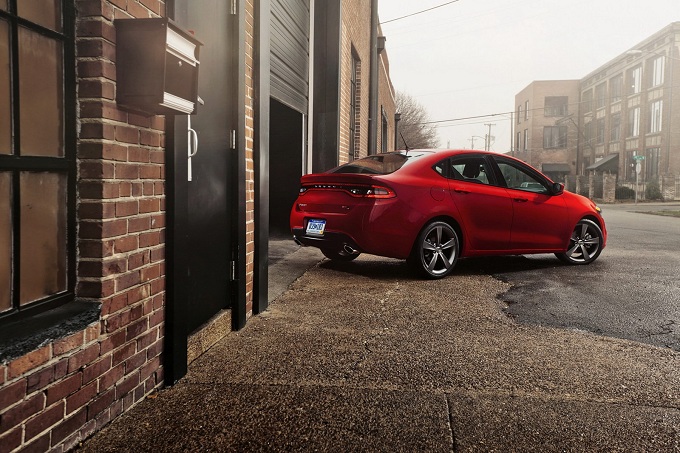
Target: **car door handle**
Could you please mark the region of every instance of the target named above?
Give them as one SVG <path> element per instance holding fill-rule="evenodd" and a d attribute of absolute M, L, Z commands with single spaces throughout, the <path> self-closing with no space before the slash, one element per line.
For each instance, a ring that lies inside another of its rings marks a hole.
<path fill-rule="evenodd" d="M 469 194 L 471 192 L 463 189 L 455 188 L 453 190 L 457 193 L 465 194 Z"/>
<path fill-rule="evenodd" d="M 519 203 L 523 203 L 528 201 L 528 199 L 524 198 L 514 198 L 514 201 Z"/>

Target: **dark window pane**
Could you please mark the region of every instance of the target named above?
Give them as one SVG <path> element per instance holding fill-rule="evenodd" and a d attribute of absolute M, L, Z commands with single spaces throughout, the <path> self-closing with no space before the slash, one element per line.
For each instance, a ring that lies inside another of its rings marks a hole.
<path fill-rule="evenodd" d="M 12 239 L 11 224 L 12 226 L 11 218 L 12 217 L 10 200 L 11 194 L 11 174 L 8 172 L 0 172 L 0 312 L 5 311 L 11 308 L 11 243 Z"/>
<path fill-rule="evenodd" d="M 20 177 L 20 196 L 21 200 L 20 223 L 21 232 L 20 251 L 21 274 L 20 279 L 20 303 L 23 305 L 66 289 L 67 282 L 66 277 L 66 198 L 67 180 L 66 175 L 51 173 L 33 173 L 23 172 Z"/>
<path fill-rule="evenodd" d="M 18 14 L 19 16 L 52 30 L 61 31 L 62 27 L 61 20 L 61 0 L 21 0 L 17 2 Z"/>
<path fill-rule="evenodd" d="M 0 20 L 0 154 L 11 154 L 11 127 L 12 123 L 11 118 L 11 105 L 10 101 L 11 97 L 10 74 L 9 43 L 9 26 L 7 22 Z"/>
<path fill-rule="evenodd" d="M 45 37 L 24 28 L 19 28 L 19 35 L 20 105 L 20 123 L 21 155 L 61 157 L 64 155 L 63 148 L 63 84 L 62 61 L 62 45 L 56 41 Z"/>

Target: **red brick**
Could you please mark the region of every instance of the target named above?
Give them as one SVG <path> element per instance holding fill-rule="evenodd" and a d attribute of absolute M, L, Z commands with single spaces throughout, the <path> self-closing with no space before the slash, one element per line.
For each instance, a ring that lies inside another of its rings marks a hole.
<path fill-rule="evenodd" d="M 133 355 L 136 351 L 136 343 L 133 341 L 124 346 L 113 353 L 112 365 L 115 366 L 123 362 Z"/>
<path fill-rule="evenodd" d="M 116 385 L 116 399 L 120 399 L 126 395 L 139 385 L 140 381 L 139 380 L 139 373 L 134 373 L 129 375 L 123 380 Z"/>
<path fill-rule="evenodd" d="M 150 150 L 145 148 L 137 147 L 130 147 L 128 151 L 129 157 L 129 162 L 137 162 L 150 163 Z"/>
<path fill-rule="evenodd" d="M 130 309 L 130 319 L 131 323 L 140 319 L 143 317 L 144 309 L 143 304 L 136 304 L 138 305 L 131 306 Z M 133 302 L 128 302 L 131 303 Z"/>
<path fill-rule="evenodd" d="M 158 165 L 141 165 L 139 173 L 140 178 L 145 180 L 152 179 L 160 179 L 162 175 L 162 167 Z M 149 183 L 152 185 L 153 187 L 153 183 Z"/>
<path fill-rule="evenodd" d="M 9 363 L 8 373 L 9 378 L 17 377 L 31 370 L 36 368 L 50 360 L 51 356 L 50 346 L 49 345 L 33 351 L 21 357 L 16 359 Z"/>
<path fill-rule="evenodd" d="M 101 348 L 102 354 L 108 353 L 113 350 L 118 348 L 125 343 L 125 331 L 122 331 L 114 333 L 107 338 L 103 340 L 101 344 Z"/>
<path fill-rule="evenodd" d="M 138 202 L 135 200 L 130 200 L 132 201 L 118 202 L 115 205 L 115 215 L 118 217 L 124 217 L 136 215 L 139 213 Z"/>
<path fill-rule="evenodd" d="M 127 294 L 119 294 L 110 299 L 106 300 L 102 303 L 102 316 L 107 316 L 120 310 L 128 305 L 127 300 Z M 103 344 L 109 339 L 107 339 L 102 342 L 102 353 L 105 353 Z"/>
<path fill-rule="evenodd" d="M 150 161 L 151 163 L 160 164 L 164 164 L 165 162 L 165 151 L 159 151 L 151 150 L 150 153 Z"/>
<path fill-rule="evenodd" d="M 143 194 L 143 183 L 139 181 L 136 181 L 131 183 L 131 192 L 132 196 L 137 197 L 137 198 L 142 196 Z"/>
<path fill-rule="evenodd" d="M 157 15 L 161 15 L 161 2 L 158 0 L 139 0 L 141 4 L 142 4 Z"/>
<path fill-rule="evenodd" d="M 111 367 L 111 355 L 107 355 L 101 359 L 85 367 L 82 372 L 83 376 L 83 384 L 88 383 L 98 378 L 107 372 Z"/>
<path fill-rule="evenodd" d="M 160 356 L 156 356 L 147 361 L 145 365 L 141 367 L 140 372 L 140 380 L 144 381 L 155 373 L 159 369 L 161 365 Z"/>
<path fill-rule="evenodd" d="M 78 86 L 78 97 L 83 98 L 100 98 L 112 100 L 115 96 L 115 85 L 111 82 L 105 80 L 93 79 L 87 79 L 85 80 L 81 80 Z"/>
<path fill-rule="evenodd" d="M 97 417 L 109 407 L 114 402 L 115 398 L 115 390 L 113 388 L 105 392 L 104 392 L 92 401 L 88 406 L 88 419 L 93 419 Z"/>
<path fill-rule="evenodd" d="M 163 350 L 163 341 L 162 339 L 151 345 L 147 350 L 147 357 L 149 360 L 155 357 L 159 357 Z"/>
<path fill-rule="evenodd" d="M 157 340 L 157 330 L 156 329 L 149 331 L 144 334 L 137 339 L 137 350 L 140 351 L 146 348 L 152 344 Z"/>
<path fill-rule="evenodd" d="M 130 233 L 134 233 L 151 229 L 151 217 L 146 216 L 144 217 L 138 217 L 129 219 L 128 226 L 128 230 Z"/>
<path fill-rule="evenodd" d="M 107 143 L 89 143 L 80 143 L 78 149 L 78 157 L 85 159 L 103 159 L 117 161 L 126 161 L 128 152 L 127 148 L 123 145 Z M 82 127 L 84 129 L 86 125 L 94 127 L 103 128 L 106 136 L 102 137 L 90 137 L 93 138 L 98 138 L 113 139 L 114 135 L 114 126 L 104 123 L 84 123 Z M 87 138 L 82 136 L 82 129 L 81 132 L 81 138 Z"/>
<path fill-rule="evenodd" d="M 127 143 L 135 144 L 139 144 L 139 129 L 132 127 L 119 125 L 115 127 L 115 136 L 116 140 Z"/>
<path fill-rule="evenodd" d="M 136 114 L 130 113 L 128 121 L 130 125 L 138 126 L 143 128 L 147 128 L 151 127 L 153 117 L 142 116 Z"/>
<path fill-rule="evenodd" d="M 135 1 L 128 1 L 127 8 L 128 13 L 130 13 L 133 17 L 138 18 L 146 18 L 150 17 L 150 11 Z"/>
<path fill-rule="evenodd" d="M 148 328 L 148 321 L 145 317 L 141 319 L 132 323 L 127 327 L 126 332 L 126 340 L 130 341 L 135 339 L 145 332 Z"/>
<path fill-rule="evenodd" d="M 34 373 L 28 375 L 26 380 L 27 384 L 26 393 L 30 394 L 45 387 L 51 383 L 55 381 L 54 374 L 54 367 L 50 366 Z"/>
<path fill-rule="evenodd" d="M 125 361 L 125 365 L 126 375 L 134 371 L 139 369 L 146 361 L 146 350 L 136 354 Z"/>
<path fill-rule="evenodd" d="M 128 270 L 134 270 L 146 265 L 150 263 L 150 253 L 147 249 L 138 253 L 133 254 L 128 257 Z"/>
<path fill-rule="evenodd" d="M 78 391 L 66 399 L 66 414 L 69 415 L 74 412 L 86 406 L 88 402 L 96 396 L 97 392 L 97 382 L 91 382 L 91 383 L 83 387 Z"/>
<path fill-rule="evenodd" d="M 50 387 L 46 389 L 47 401 L 48 406 L 58 401 L 63 399 L 77 391 L 82 386 L 82 373 L 76 373 L 58 382 Z"/>
<path fill-rule="evenodd" d="M 160 277 L 160 265 L 154 265 L 149 267 L 141 269 L 141 277 L 144 282 L 152 280 L 157 278 Z"/>
<path fill-rule="evenodd" d="M 110 140 L 114 139 L 115 133 L 114 125 L 97 122 L 83 122 L 81 126 L 80 135 L 80 139 L 105 139 Z M 88 151 L 93 147 L 102 148 L 102 144 L 81 143 L 79 146 L 79 150 L 78 155 L 85 158 L 92 157 L 92 155 L 81 151 L 84 146 Z"/>
<path fill-rule="evenodd" d="M 126 271 L 127 264 L 126 259 L 120 258 L 118 259 L 108 259 L 103 262 L 103 271 L 101 275 L 105 277 L 116 275 L 122 273 Z"/>
<path fill-rule="evenodd" d="M 90 298 L 105 298 L 115 294 L 115 283 L 113 279 L 102 281 L 88 281 L 82 280 L 77 283 L 77 293 L 79 297 Z"/>
<path fill-rule="evenodd" d="M 161 135 L 159 132 L 147 130 L 140 130 L 140 144 L 148 146 L 157 147 L 161 146 Z"/>
<path fill-rule="evenodd" d="M 22 434 L 23 430 L 21 426 L 1 436 L 0 437 L 0 453 L 7 453 L 12 451 L 18 447 L 22 442 Z"/>
<path fill-rule="evenodd" d="M 77 371 L 96 360 L 99 355 L 100 351 L 100 346 L 98 343 L 92 345 L 88 347 L 84 350 L 77 353 L 70 358 L 69 357 L 68 368 L 70 373 Z"/>
<path fill-rule="evenodd" d="M 99 380 L 99 387 L 101 391 L 113 388 L 116 383 L 124 376 L 125 370 L 125 366 L 124 362 L 122 362 L 114 367 L 102 376 Z"/>
<path fill-rule="evenodd" d="M 82 409 L 69 418 L 65 420 L 52 430 L 52 445 L 58 445 L 65 439 L 80 429 L 87 420 L 87 409 Z"/>
<path fill-rule="evenodd" d="M 60 401 L 60 403 L 46 410 L 26 423 L 25 434 L 25 441 L 28 441 L 42 433 L 52 426 L 56 424 L 64 418 L 64 403 Z"/>
<path fill-rule="evenodd" d="M 99 18 L 92 19 L 88 18 L 89 19 L 79 21 L 77 29 L 77 35 L 80 37 L 101 37 L 107 39 L 108 41 L 115 42 L 115 29 L 112 23 L 102 20 Z"/>
<path fill-rule="evenodd" d="M 55 356 L 62 355 L 75 349 L 83 345 L 83 332 L 78 332 L 62 339 L 56 340 L 53 344 L 53 352 Z"/>
<path fill-rule="evenodd" d="M 139 247 L 142 248 L 151 247 L 159 245 L 162 243 L 161 238 L 161 231 L 151 231 L 153 232 L 144 233 L 140 234 L 139 239 Z"/>
<path fill-rule="evenodd" d="M 27 383 L 26 379 L 21 379 L 14 383 L 8 385 L 0 389 L 0 413 L 13 404 L 22 400 L 26 396 L 27 392 Z"/>
<path fill-rule="evenodd" d="M 142 300 L 148 298 L 149 294 L 149 290 L 147 285 L 143 285 L 131 289 L 127 291 L 128 297 L 128 305 L 132 306 L 133 305 Z M 131 320 L 139 319 L 143 313 L 143 309 L 141 309 L 141 304 L 137 307 L 131 307 Z"/>
<path fill-rule="evenodd" d="M 133 271 L 120 276 L 115 279 L 116 285 L 116 290 L 121 291 L 141 283 L 141 276 L 139 271 Z"/>
<path fill-rule="evenodd" d="M 97 161 L 81 160 L 79 164 L 80 176 L 81 179 L 110 179 L 114 177 L 114 164 L 112 163 Z"/>
<path fill-rule="evenodd" d="M 80 58 L 85 57 L 102 58 L 114 62 L 116 61 L 116 51 L 115 47 L 111 42 L 98 38 L 91 39 L 79 39 L 77 45 L 77 54 Z M 81 80 L 78 92 L 80 98 L 89 97 L 102 97 L 101 87 L 103 86 L 100 82 L 96 90 L 97 85 L 85 85 L 85 89 L 83 89 L 83 82 L 90 82 L 91 80 Z M 113 89 L 113 85 L 107 84 Z M 107 99 L 113 99 L 111 96 Z"/>
<path fill-rule="evenodd" d="M 116 239 L 114 245 L 114 249 L 115 253 L 124 253 L 132 251 L 138 249 L 138 236 L 132 235 L 128 235 L 130 236 L 126 236 Z"/>
<path fill-rule="evenodd" d="M 158 212 L 160 209 L 160 199 L 156 198 L 147 198 L 139 201 L 139 207 L 140 213 Z"/>
<path fill-rule="evenodd" d="M 85 1 L 79 1 L 77 6 L 78 10 L 78 17 L 101 16 L 108 20 L 112 20 L 114 16 L 113 17 L 113 12 L 114 8 L 107 1 L 99 0 L 89 0 Z"/>
<path fill-rule="evenodd" d="M 136 164 L 131 164 L 117 163 L 115 169 L 115 177 L 118 179 L 122 179 L 135 180 L 140 178 L 140 167 Z"/>
<path fill-rule="evenodd" d="M 150 295 L 155 295 L 165 291 L 165 280 L 164 278 L 161 278 L 151 281 L 150 286 Z"/>
<path fill-rule="evenodd" d="M 79 194 L 82 199 L 105 199 L 118 198 L 120 194 L 119 191 L 119 185 L 114 182 L 98 181 L 87 180 L 79 182 Z"/>
<path fill-rule="evenodd" d="M 17 426 L 25 420 L 39 412 L 45 408 L 45 396 L 43 393 L 39 393 L 34 396 L 22 402 L 5 412 L 0 419 L 0 434 L 2 434 Z"/>
<path fill-rule="evenodd" d="M 102 77 L 114 81 L 116 80 L 116 70 L 115 65 L 113 62 L 101 60 L 80 60 L 77 65 L 77 70 L 80 77 L 89 78 Z"/>
<path fill-rule="evenodd" d="M 164 321 L 165 317 L 163 311 L 159 310 L 151 315 L 149 319 L 149 325 L 150 327 L 154 327 L 159 325 Z"/>
<path fill-rule="evenodd" d="M 105 241 L 97 240 L 81 240 L 78 245 L 81 258 L 99 258 L 108 257 L 113 254 L 113 244 L 115 240 L 109 240 Z"/>
<path fill-rule="evenodd" d="M 97 200 L 98 201 L 92 202 L 84 201 L 79 204 L 78 209 L 78 218 L 86 220 L 105 220 L 115 218 L 115 205 L 112 203 L 108 203 Z"/>

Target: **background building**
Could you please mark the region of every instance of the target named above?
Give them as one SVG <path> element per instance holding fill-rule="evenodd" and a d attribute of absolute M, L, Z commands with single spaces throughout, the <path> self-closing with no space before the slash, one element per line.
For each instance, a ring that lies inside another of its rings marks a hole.
<path fill-rule="evenodd" d="M 675 22 L 588 74 L 568 90 L 562 82 L 534 82 L 516 96 L 517 116 L 517 130 L 515 136 L 515 153 L 524 160 L 539 168 L 548 162 L 549 149 L 555 129 L 543 122 L 532 121 L 520 123 L 526 116 L 526 104 L 538 90 L 543 99 L 565 96 L 569 90 L 574 100 L 573 90 L 577 89 L 579 104 L 569 102 L 573 113 L 555 122 L 555 126 L 567 127 L 566 153 L 572 155 L 570 175 L 583 177 L 566 181 L 573 190 L 577 182 L 580 191 L 592 197 L 614 200 L 615 192 L 621 197 L 629 196 L 637 190 L 639 197 L 673 199 L 680 198 L 680 110 L 680 90 L 677 85 L 680 80 L 680 22 Z M 614 175 L 613 190 L 603 191 L 604 175 Z M 522 141 L 526 132 L 530 142 Z M 546 103 L 543 112 L 549 111 Z M 616 189 L 624 187 L 629 190 Z"/>

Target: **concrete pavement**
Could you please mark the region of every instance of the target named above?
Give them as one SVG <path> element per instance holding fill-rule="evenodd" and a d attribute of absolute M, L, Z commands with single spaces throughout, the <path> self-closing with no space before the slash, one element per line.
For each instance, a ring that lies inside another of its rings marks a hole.
<path fill-rule="evenodd" d="M 582 332 L 520 325 L 503 315 L 498 297 L 509 285 L 484 275 L 453 275 L 437 282 L 414 279 L 402 261 L 362 256 L 352 263 L 333 263 L 325 260 L 310 269 L 275 300 L 265 314 L 250 319 L 244 330 L 232 333 L 192 364 L 187 376 L 173 387 L 159 391 L 83 444 L 83 451 L 436 451 L 614 451 L 665 452 L 680 451 L 680 353 L 628 341 L 605 338 Z"/>

